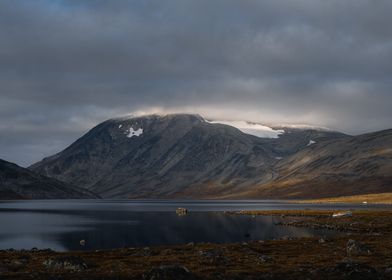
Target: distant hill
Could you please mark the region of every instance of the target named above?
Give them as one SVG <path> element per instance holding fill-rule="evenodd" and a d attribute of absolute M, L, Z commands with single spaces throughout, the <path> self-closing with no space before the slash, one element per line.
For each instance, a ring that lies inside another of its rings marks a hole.
<path fill-rule="evenodd" d="M 311 198 L 391 191 L 391 148 L 392 142 L 390 130 L 355 137 L 328 130 L 311 127 L 280 126 L 267 134 L 257 131 L 256 135 L 272 135 L 264 139 L 251 134 L 253 126 L 242 131 L 230 125 L 207 121 L 198 115 L 174 114 L 112 119 L 104 122 L 95 127 L 63 151 L 53 156 L 46 158 L 30 167 L 35 172 L 93 191 L 106 198 L 166 198 L 170 197 L 193 198 Z"/>
<path fill-rule="evenodd" d="M 316 143 L 297 152 L 274 165 L 274 169 L 279 175 L 273 180 L 265 184 L 261 184 L 234 196 L 277 198 L 316 198 L 390 192 L 392 191 L 392 129 L 348 138 L 342 138 Z"/>
<path fill-rule="evenodd" d="M 6 161 L 0 159 L 0 199 L 46 199 L 53 198 L 57 199 L 68 198 L 97 198 L 97 196 L 86 190 L 75 187 L 52 178 L 49 178 L 35 173 L 27 169 Z"/>

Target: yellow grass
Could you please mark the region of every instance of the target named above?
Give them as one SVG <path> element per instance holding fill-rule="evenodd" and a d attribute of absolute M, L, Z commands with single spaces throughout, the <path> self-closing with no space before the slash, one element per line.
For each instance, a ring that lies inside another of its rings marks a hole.
<path fill-rule="evenodd" d="M 381 193 L 377 194 L 356 195 L 352 196 L 346 196 L 331 198 L 315 199 L 307 200 L 303 200 L 300 202 L 313 203 L 359 203 L 380 204 L 392 204 L 392 193 Z"/>

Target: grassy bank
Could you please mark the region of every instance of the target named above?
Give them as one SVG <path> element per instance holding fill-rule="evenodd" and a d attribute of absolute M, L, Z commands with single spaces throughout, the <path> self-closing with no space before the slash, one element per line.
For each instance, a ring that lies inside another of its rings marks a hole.
<path fill-rule="evenodd" d="M 356 195 L 352 196 L 345 196 L 330 198 L 317 199 L 305 200 L 301 200 L 298 202 L 304 203 L 302 202 L 309 203 L 358 203 L 379 204 L 392 204 L 392 193 L 381 193 L 377 194 Z"/>

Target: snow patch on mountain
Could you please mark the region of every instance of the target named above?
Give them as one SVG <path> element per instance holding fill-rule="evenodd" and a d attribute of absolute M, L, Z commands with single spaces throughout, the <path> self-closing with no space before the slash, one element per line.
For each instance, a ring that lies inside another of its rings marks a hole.
<path fill-rule="evenodd" d="M 278 136 L 286 132 L 282 129 L 276 130 L 270 127 L 255 123 L 248 122 L 244 121 L 207 121 L 210 123 L 216 123 L 223 124 L 235 127 L 244 133 L 256 136 L 262 138 L 278 138 Z"/>
<path fill-rule="evenodd" d="M 312 140 L 311 139 L 307 145 L 308 146 L 312 145 L 316 143 L 316 141 Z"/>
<path fill-rule="evenodd" d="M 143 130 L 144 129 L 140 128 L 136 130 L 135 131 L 133 127 L 130 127 L 128 131 L 126 132 L 128 133 L 127 136 L 129 138 L 131 138 L 135 136 L 137 137 L 141 135 L 142 133 L 143 135 Z"/>

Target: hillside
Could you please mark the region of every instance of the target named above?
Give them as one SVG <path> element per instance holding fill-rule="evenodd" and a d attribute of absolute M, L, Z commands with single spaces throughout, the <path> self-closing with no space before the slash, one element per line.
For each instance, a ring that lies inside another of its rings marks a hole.
<path fill-rule="evenodd" d="M 57 199 L 70 198 L 97 198 L 97 196 L 88 191 L 81 189 L 59 181 L 55 179 L 36 174 L 29 170 L 12 163 L 0 159 L 0 199 L 46 199 L 53 198 Z"/>
<path fill-rule="evenodd" d="M 392 129 L 348 138 L 343 138 L 314 144 L 280 161 L 274 165 L 274 169 L 280 175 L 272 181 L 266 184 L 261 184 L 234 196 L 239 197 L 294 198 L 318 198 L 390 192 L 392 188 Z"/>
<path fill-rule="evenodd" d="M 259 185 L 266 184 L 280 177 L 278 166 L 296 153 L 317 143 L 345 140 L 349 141 L 352 137 L 336 132 L 312 129 L 283 128 L 284 132 L 277 138 L 262 138 L 247 134 L 232 126 L 208 122 L 199 115 L 175 114 L 162 116 L 154 115 L 131 118 L 112 119 L 98 125 L 63 151 L 31 166 L 30 169 L 41 174 L 90 190 L 108 198 L 163 197 L 212 197 L 238 194 Z"/>

